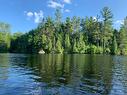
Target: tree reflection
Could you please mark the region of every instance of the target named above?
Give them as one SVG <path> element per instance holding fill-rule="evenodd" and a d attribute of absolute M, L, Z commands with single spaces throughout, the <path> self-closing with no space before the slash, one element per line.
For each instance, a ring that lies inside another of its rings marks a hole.
<path fill-rule="evenodd" d="M 71 89 L 71 93 L 79 94 L 82 93 L 84 94 L 89 93 L 94 94 L 92 93 L 108 94 L 111 88 L 112 76 L 112 68 L 113 66 L 112 61 L 113 61 L 111 56 L 92 55 L 75 55 L 63 54 L 65 55 L 57 54 L 51 55 L 53 54 L 47 54 L 45 55 L 33 55 L 29 56 L 27 60 L 26 60 L 28 68 L 30 68 L 32 72 L 33 73 L 29 73 L 32 74 L 35 76 L 39 76 L 37 77 L 31 77 L 35 80 L 33 81 L 39 82 L 46 83 L 48 88 L 53 87 L 51 88 L 57 87 L 61 88 L 62 84 L 63 85 L 68 88 L 66 89 Z"/>

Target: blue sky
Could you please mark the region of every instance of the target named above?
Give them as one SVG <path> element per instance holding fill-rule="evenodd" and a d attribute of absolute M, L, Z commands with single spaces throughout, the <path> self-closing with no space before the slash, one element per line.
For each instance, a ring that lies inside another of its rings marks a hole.
<path fill-rule="evenodd" d="M 14 32 L 19 32 L 17 31 L 23 32 L 27 32 L 30 30 L 35 28 L 39 22 L 39 19 L 41 19 L 47 16 L 53 16 L 56 7 L 61 7 L 63 11 L 62 13 L 63 17 L 64 18 L 68 16 L 70 17 L 75 16 L 85 17 L 86 16 L 91 16 L 95 17 L 98 14 L 100 14 L 100 10 L 104 7 L 107 6 L 111 8 L 114 15 L 114 25 L 117 29 L 123 21 L 124 17 L 127 16 L 127 0 L 0 0 L 0 21 L 5 22 L 11 24 L 11 31 Z"/>

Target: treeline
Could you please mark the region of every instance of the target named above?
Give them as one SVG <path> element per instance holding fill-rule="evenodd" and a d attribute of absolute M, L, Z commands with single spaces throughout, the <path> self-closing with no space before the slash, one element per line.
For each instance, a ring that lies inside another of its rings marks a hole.
<path fill-rule="evenodd" d="M 11 37 L 10 41 L 10 45 L 7 46 L 9 51 L 11 52 L 20 53 L 37 53 L 41 51 L 41 52 L 46 53 L 74 53 L 93 54 L 127 54 L 127 16 L 124 20 L 124 24 L 120 26 L 120 30 L 117 30 L 113 28 L 113 15 L 110 8 L 106 7 L 104 7 L 96 18 L 94 17 L 88 17 L 82 18 L 74 16 L 73 18 L 67 17 L 63 22 L 60 9 L 57 9 L 55 13 L 55 19 L 48 17 L 42 20 L 41 22 L 36 29 L 32 30 L 27 33 L 23 34 L 19 33 L 14 33 Z"/>

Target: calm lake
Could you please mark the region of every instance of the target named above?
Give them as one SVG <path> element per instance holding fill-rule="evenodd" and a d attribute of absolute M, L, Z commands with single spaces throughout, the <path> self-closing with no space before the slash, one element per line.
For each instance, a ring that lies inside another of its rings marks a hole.
<path fill-rule="evenodd" d="M 99 55 L 87 55 L 77 54 L 73 55 L 69 54 L 62 55 L 58 54 L 52 55 L 53 54 L 47 55 L 39 55 L 19 54 L 0 54 L 0 95 L 127 95 L 127 56 L 121 56 Z"/>

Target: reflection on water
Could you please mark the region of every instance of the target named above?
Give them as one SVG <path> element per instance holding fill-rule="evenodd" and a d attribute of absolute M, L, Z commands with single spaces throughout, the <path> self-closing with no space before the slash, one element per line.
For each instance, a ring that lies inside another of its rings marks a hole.
<path fill-rule="evenodd" d="M 112 82 L 112 89 L 110 95 L 117 95 L 115 94 L 119 95 L 117 94 L 123 95 L 127 95 L 127 58 L 125 57 L 118 57 L 120 58 L 114 57 L 114 60 L 115 64 L 112 71 L 113 71 L 113 74 L 112 79 L 113 77 Z"/>
<path fill-rule="evenodd" d="M 123 56 L 119 56 L 99 55 L 71 55 L 67 54 L 63 55 L 35 55 L 15 54 L 0 54 L 0 95 L 126 95 L 127 93 L 127 58 Z"/>

